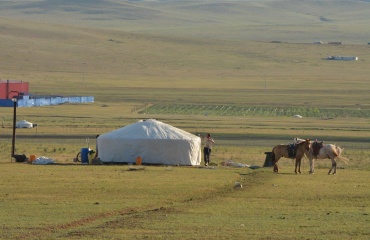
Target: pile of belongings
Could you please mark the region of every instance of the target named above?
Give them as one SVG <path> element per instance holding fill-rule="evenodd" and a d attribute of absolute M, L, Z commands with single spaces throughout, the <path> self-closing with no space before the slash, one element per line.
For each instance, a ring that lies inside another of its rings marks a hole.
<path fill-rule="evenodd" d="M 41 165 L 50 164 L 54 164 L 54 160 L 53 159 L 42 156 L 37 158 L 33 161 L 32 160 L 32 164 L 37 164 Z"/>

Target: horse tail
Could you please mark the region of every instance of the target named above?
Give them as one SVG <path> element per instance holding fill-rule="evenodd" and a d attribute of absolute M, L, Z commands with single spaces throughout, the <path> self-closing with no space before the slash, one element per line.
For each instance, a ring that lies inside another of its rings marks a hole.
<path fill-rule="evenodd" d="M 275 156 L 276 158 L 274 151 L 274 147 L 272 150 L 271 157 L 272 163 L 275 163 Z"/>
<path fill-rule="evenodd" d="M 341 152 L 341 148 L 338 147 L 334 145 L 330 148 L 332 148 L 332 151 L 334 155 L 334 157 L 338 157 L 339 156 Z"/>
<path fill-rule="evenodd" d="M 343 149 L 337 146 L 335 146 L 337 154 L 339 154 L 337 156 L 339 157 L 341 154 L 343 150 Z"/>
<path fill-rule="evenodd" d="M 347 165 L 348 165 L 349 161 L 350 160 L 346 158 L 341 156 L 342 151 L 343 153 L 344 148 L 339 148 L 341 147 L 336 146 L 336 148 L 338 155 L 337 157 Z"/>
<path fill-rule="evenodd" d="M 271 159 L 274 166 L 273 170 L 274 172 L 278 172 L 278 169 L 276 160 L 276 156 L 274 152 L 275 150 L 275 146 L 272 150 L 271 155 Z"/>

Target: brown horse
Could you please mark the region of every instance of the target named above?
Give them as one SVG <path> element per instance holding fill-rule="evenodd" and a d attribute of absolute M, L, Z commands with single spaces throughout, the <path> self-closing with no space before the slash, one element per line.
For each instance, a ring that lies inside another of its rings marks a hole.
<path fill-rule="evenodd" d="M 310 143 L 310 139 L 306 139 L 295 145 L 295 156 L 293 156 L 293 157 L 289 155 L 289 145 L 279 145 L 275 146 L 272 150 L 272 160 L 274 164 L 274 172 L 278 172 L 278 166 L 277 164 L 280 158 L 282 157 L 294 159 L 295 157 L 295 172 L 297 175 L 297 172 L 301 173 L 300 168 L 302 156 L 303 157 L 305 153 L 308 157 L 311 144 Z"/>

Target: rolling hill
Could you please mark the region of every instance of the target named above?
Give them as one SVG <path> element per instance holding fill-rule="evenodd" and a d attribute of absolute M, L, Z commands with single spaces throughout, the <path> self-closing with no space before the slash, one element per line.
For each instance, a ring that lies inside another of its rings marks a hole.
<path fill-rule="evenodd" d="M 367 43 L 370 36 L 368 31 L 370 10 L 368 1 L 289 1 L 285 0 L 239 1 L 122 1 L 115 0 L 77 1 L 47 1 L 26 0 L 22 1 L 0 1 L 0 49 L 4 57 L 0 59 L 0 79 L 17 79 L 31 82 L 31 92 L 41 94 L 94 95 L 98 101 L 153 102 L 173 102 L 198 103 L 204 101 L 203 94 L 208 96 L 206 101 L 212 104 L 234 104 L 263 105 L 286 104 L 304 105 L 309 102 L 313 104 L 337 106 L 363 104 L 368 102 L 368 60 L 370 56 Z M 351 62 L 324 61 L 328 55 L 353 55 L 359 57 L 359 61 Z M 331 41 L 342 41 L 344 45 L 312 44 L 314 40 Z M 274 40 L 281 44 L 270 43 Z"/>
<path fill-rule="evenodd" d="M 153 0 L 133 0 L 129 1 L 117 0 L 96 0 L 92 1 L 80 0 L 73 1 L 43 0 L 45 1 L 27 0 L 25 1 L 0 1 L 0 14 L 3 18 L 12 19 L 21 19 L 63 24 L 77 26 L 85 26 L 139 33 L 145 33 L 176 36 L 194 36 L 204 38 L 221 39 L 260 40 L 264 41 L 277 40 L 292 42 L 312 42 L 316 40 L 329 41 L 340 41 L 350 43 L 367 43 L 370 39 L 368 28 L 370 21 L 370 2 L 359 0 L 342 0 L 316 1 L 302 0 L 298 1 L 286 0 L 250 0 L 228 1 L 214 0 L 196 1 L 174 0 L 157 1 Z"/>

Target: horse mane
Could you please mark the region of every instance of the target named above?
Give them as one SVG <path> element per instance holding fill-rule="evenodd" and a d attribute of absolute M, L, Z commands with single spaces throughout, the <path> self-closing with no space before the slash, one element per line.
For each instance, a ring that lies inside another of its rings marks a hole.
<path fill-rule="evenodd" d="M 305 139 L 307 140 L 301 139 L 297 139 L 301 141 L 296 143 L 298 144 L 296 145 L 300 145 L 306 142 L 310 142 L 310 139 Z"/>
<path fill-rule="evenodd" d="M 294 140 L 293 140 L 295 144 L 302 144 L 300 143 L 307 141 L 304 139 L 298 138 L 294 138 Z"/>

